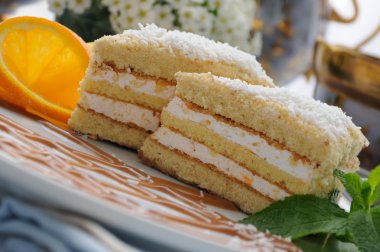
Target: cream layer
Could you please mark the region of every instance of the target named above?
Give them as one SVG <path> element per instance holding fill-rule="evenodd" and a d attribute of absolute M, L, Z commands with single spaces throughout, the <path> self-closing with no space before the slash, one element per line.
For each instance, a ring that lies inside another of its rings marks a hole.
<path fill-rule="evenodd" d="M 179 150 L 187 155 L 196 159 L 206 164 L 213 165 L 217 170 L 242 182 L 248 185 L 260 193 L 274 200 L 280 200 L 290 195 L 288 193 L 279 187 L 271 183 L 259 176 L 253 174 L 252 172 L 241 166 L 232 160 L 212 150 L 206 146 L 190 139 L 165 127 L 160 127 L 152 136 L 154 140 L 171 149 Z"/>
<path fill-rule="evenodd" d="M 94 111 L 110 118 L 117 121 L 128 124 L 128 123 L 132 123 L 139 127 L 144 129 L 147 131 L 155 131 L 159 127 L 160 119 L 160 113 L 146 108 L 129 103 L 123 102 L 116 100 L 111 99 L 103 96 L 90 93 L 84 91 L 81 104 L 84 108 L 93 110 Z"/>
<path fill-rule="evenodd" d="M 142 93 L 157 97 L 163 99 L 167 100 L 171 99 L 174 95 L 175 91 L 175 86 L 160 84 L 155 80 L 149 79 L 136 78 L 130 71 L 126 72 L 115 72 L 111 67 L 103 66 L 100 68 L 93 69 L 91 73 L 87 75 L 90 81 L 106 81 L 113 85 L 117 85 L 123 88 L 129 88 L 135 92 Z"/>
<path fill-rule="evenodd" d="M 214 116 L 196 111 L 193 110 L 188 107 L 185 102 L 178 97 L 175 97 L 164 110 L 178 118 L 184 120 L 189 120 L 198 123 L 224 138 L 225 138 L 234 143 L 245 147 L 259 157 L 266 160 L 270 164 L 291 175 L 299 179 L 309 182 L 312 177 L 313 166 L 309 163 L 301 159 L 295 157 L 294 154 L 287 150 L 277 148 L 269 143 L 262 137 L 259 135 L 216 119 Z"/>

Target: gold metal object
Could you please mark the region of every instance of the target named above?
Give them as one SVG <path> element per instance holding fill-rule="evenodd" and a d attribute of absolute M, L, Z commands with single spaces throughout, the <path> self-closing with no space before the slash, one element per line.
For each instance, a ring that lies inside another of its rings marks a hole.
<path fill-rule="evenodd" d="M 356 50 L 342 46 L 330 45 L 319 38 L 316 45 L 314 59 L 314 69 L 319 83 L 325 85 L 332 91 L 345 97 L 350 97 L 373 107 L 380 109 L 380 59 L 367 55 L 361 53 Z"/>
<path fill-rule="evenodd" d="M 378 26 L 372 33 L 371 32 L 367 38 L 366 38 L 361 42 L 353 49 L 358 50 L 359 50 L 366 44 L 376 37 L 380 32 L 380 25 L 378 25 Z"/>
<path fill-rule="evenodd" d="M 358 1 L 356 0 L 352 0 L 354 9 L 354 13 L 352 17 L 348 18 L 342 17 L 336 10 L 332 8 L 329 18 L 330 20 L 342 23 L 351 23 L 356 20 L 359 14 L 359 10 Z"/>

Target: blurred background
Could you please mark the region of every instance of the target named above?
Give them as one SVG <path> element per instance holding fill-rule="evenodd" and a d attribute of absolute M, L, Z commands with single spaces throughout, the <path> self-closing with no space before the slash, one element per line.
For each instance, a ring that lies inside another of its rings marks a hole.
<path fill-rule="evenodd" d="M 80 35 L 85 41 L 90 42 L 106 34 L 113 34 L 138 27 L 138 23 L 154 23 L 168 29 L 177 29 L 197 33 L 219 41 L 228 43 L 256 56 L 270 75 L 279 86 L 284 86 L 306 96 L 312 96 L 324 102 L 339 106 L 360 126 L 372 144 L 361 153 L 360 159 L 363 167 L 369 170 L 380 163 L 380 37 L 377 33 L 380 29 L 380 1 L 376 0 L 226 0 L 13 0 L 0 0 L 0 13 L 2 19 L 15 16 L 28 15 L 44 17 L 64 24 Z"/>

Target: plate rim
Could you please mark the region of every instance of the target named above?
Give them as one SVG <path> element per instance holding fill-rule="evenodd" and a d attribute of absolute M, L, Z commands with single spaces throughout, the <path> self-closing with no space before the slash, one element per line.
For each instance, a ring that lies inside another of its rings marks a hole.
<path fill-rule="evenodd" d="M 138 216 L 134 216 L 123 209 L 122 207 L 107 201 L 63 185 L 40 174 L 24 169 L 8 159 L 0 157 L 0 187 L 11 194 L 46 206 L 53 207 L 85 216 L 117 229 L 121 231 L 138 237 L 144 240 L 151 241 L 180 250 L 213 251 L 230 252 L 239 250 L 232 248 L 228 248 L 215 242 L 201 238 L 171 227 L 163 225 L 157 222 L 147 220 Z M 56 195 L 70 195 L 63 201 Z M 184 248 L 185 243 L 191 245 L 191 247 Z M 44 190 L 47 186 L 50 190 Z M 38 199 L 32 197 L 38 195 Z"/>

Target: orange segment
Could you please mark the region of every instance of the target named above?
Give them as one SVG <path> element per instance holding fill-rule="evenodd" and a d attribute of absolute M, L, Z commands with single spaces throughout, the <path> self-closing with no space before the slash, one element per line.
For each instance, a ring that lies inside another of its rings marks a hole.
<path fill-rule="evenodd" d="M 0 98 L 40 116 L 42 115 L 46 118 L 50 118 L 54 121 L 58 121 L 66 123 L 78 100 L 78 95 L 77 91 L 80 81 L 83 77 L 89 61 L 89 53 L 86 44 L 77 35 L 67 28 L 55 22 L 40 18 L 32 17 L 17 17 L 19 18 L 8 19 L 0 24 Z"/>

